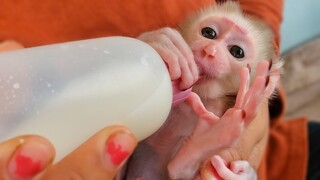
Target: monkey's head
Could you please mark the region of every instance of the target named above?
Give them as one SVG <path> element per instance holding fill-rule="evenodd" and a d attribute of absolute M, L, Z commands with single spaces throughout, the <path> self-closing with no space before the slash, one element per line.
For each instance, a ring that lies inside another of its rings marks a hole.
<path fill-rule="evenodd" d="M 226 3 L 204 9 L 181 24 L 179 28 L 181 33 L 193 51 L 195 60 L 199 68 L 201 79 L 194 85 L 194 91 L 206 96 L 216 96 L 222 93 L 235 93 L 239 84 L 239 70 L 245 66 L 250 66 L 252 70 L 251 75 L 254 76 L 255 72 L 255 68 L 259 61 L 264 60 L 270 60 L 274 61 L 273 68 L 277 67 L 276 65 L 277 57 L 273 41 L 273 33 L 270 27 L 266 25 L 263 21 L 245 14 L 240 7 L 238 3 L 231 1 L 227 1 Z M 212 95 L 210 95 L 211 89 L 215 89 Z"/>

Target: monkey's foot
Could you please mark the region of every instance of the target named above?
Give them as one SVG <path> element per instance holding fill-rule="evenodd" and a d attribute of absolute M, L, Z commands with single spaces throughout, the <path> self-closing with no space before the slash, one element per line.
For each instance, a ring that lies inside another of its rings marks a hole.
<path fill-rule="evenodd" d="M 224 179 L 237 180 L 257 180 L 257 173 L 254 168 L 250 165 L 248 161 L 240 160 L 233 161 L 230 163 L 228 163 L 219 156 L 218 155 L 214 155 L 206 164 L 206 165 L 202 167 L 200 173 L 201 179 L 205 179 L 220 180 Z"/>

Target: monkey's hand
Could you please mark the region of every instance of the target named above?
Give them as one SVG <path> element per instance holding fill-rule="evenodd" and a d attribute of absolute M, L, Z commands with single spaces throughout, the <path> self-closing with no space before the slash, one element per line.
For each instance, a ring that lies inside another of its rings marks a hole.
<path fill-rule="evenodd" d="M 187 100 L 187 101 L 198 116 L 199 118 L 197 123 L 192 133 L 184 142 L 181 147 L 175 155 L 168 165 L 168 170 L 170 178 L 175 179 L 192 179 L 196 174 L 200 166 L 204 161 L 212 156 L 218 152 L 218 151 L 228 147 L 232 147 L 238 140 L 240 136 L 244 129 L 244 125 L 243 121 L 244 117 L 243 110 L 239 109 L 231 108 L 227 110 L 227 111 L 221 118 L 206 110 L 201 101 L 198 95 L 192 92 Z"/>
<path fill-rule="evenodd" d="M 207 171 L 205 174 L 201 174 L 202 179 L 206 179 L 219 180 L 221 179 L 226 180 L 257 180 L 257 174 L 254 168 L 250 165 L 248 161 L 239 160 L 233 161 L 229 164 L 229 168 L 227 162 L 223 160 L 220 156 L 216 155 L 212 157 L 210 163 L 209 161 L 210 168 L 208 168 L 211 172 Z"/>
<path fill-rule="evenodd" d="M 234 108 L 239 109 L 243 109 L 246 115 L 245 116 L 244 123 L 249 123 L 255 117 L 260 105 L 263 101 L 267 101 L 268 99 L 273 93 L 280 77 L 279 69 L 272 70 L 270 73 L 271 65 L 268 61 L 260 61 L 257 67 L 257 71 L 256 76 L 251 87 L 249 87 L 249 74 L 245 71 L 249 70 L 247 68 L 243 68 L 240 73 L 240 85 L 236 101 Z"/>
<path fill-rule="evenodd" d="M 180 80 L 180 89 L 186 89 L 192 86 L 198 79 L 198 74 L 199 74 L 197 66 L 194 60 L 193 54 L 190 48 L 179 32 L 177 30 L 167 27 L 154 31 L 148 32 L 142 34 L 137 38 L 147 43 L 155 49 L 160 55 L 166 64 L 167 64 L 171 80 Z"/>
<path fill-rule="evenodd" d="M 265 97 L 269 95 L 270 84 L 271 82 L 269 76 L 269 63 L 266 61 L 258 64 L 257 75 L 250 88 L 250 77 L 248 68 L 243 68 L 240 73 L 240 87 L 237 96 L 235 106 L 227 110 L 221 118 L 206 110 L 198 95 L 192 92 L 187 101 L 199 118 L 197 123 L 191 135 L 186 140 L 177 153 L 173 158 L 168 165 L 169 176 L 174 179 L 188 179 L 193 178 L 196 174 L 200 164 L 215 154 L 218 154 L 222 149 L 234 147 L 238 142 L 245 128 L 255 117 L 258 107 L 265 98 Z"/>

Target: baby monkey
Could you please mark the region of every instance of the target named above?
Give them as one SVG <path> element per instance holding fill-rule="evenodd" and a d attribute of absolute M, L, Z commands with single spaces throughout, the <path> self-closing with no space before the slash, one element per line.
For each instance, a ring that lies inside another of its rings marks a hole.
<path fill-rule="evenodd" d="M 244 14 L 237 2 L 230 2 L 207 8 L 192 16 L 181 24 L 179 31 L 170 28 L 166 28 L 142 34 L 139 38 L 152 46 L 161 56 L 167 65 L 172 80 L 179 80 L 181 90 L 192 86 L 193 90 L 186 102 L 173 107 L 164 125 L 150 137 L 140 143 L 127 165 L 126 179 L 193 179 L 198 178 L 205 179 L 214 178 L 211 168 L 216 170 L 217 174 L 224 179 L 256 179 L 256 173 L 249 163 L 241 160 L 232 162 L 229 168 L 222 158 L 217 155 L 221 150 L 235 146 L 238 142 L 245 128 L 254 118 L 260 104 L 272 95 L 279 77 L 279 71 L 281 64 L 277 57 L 273 43 L 273 34 L 269 27 L 259 20 Z"/>

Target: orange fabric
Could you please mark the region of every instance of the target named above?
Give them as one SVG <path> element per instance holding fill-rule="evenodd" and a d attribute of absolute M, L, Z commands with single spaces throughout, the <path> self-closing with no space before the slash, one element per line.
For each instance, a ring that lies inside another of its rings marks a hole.
<path fill-rule="evenodd" d="M 215 3 L 211 0 L 163 0 L 159 1 L 153 0 L 123 0 L 119 1 L 115 0 L 61 0 L 57 1 L 47 0 L 27 0 L 23 1 L 3 0 L 0 3 L 0 42 L 9 39 L 13 39 L 21 43 L 26 47 L 36 46 L 61 42 L 84 39 L 114 35 L 121 35 L 134 37 L 143 32 L 166 26 L 174 27 L 189 14 L 204 6 Z M 263 180 L 294 179 L 305 179 L 306 172 L 307 152 L 307 146 L 306 119 L 302 118 L 291 121 L 283 121 L 283 115 L 285 108 L 285 96 L 281 87 L 280 89 L 280 95 L 282 102 L 280 113 L 275 119 L 271 121 L 269 143 L 267 150 L 259 171 L 259 179 Z M 247 13 L 257 15 L 266 21 L 273 29 L 276 35 L 275 42 L 279 45 L 280 36 L 279 32 L 282 15 L 283 4 L 282 0 L 239 0 L 243 8 Z"/>
<path fill-rule="evenodd" d="M 279 45 L 280 41 L 280 27 L 282 19 L 283 4 L 283 0 L 271 0 L 267 1 L 259 0 L 239 0 L 243 9 L 249 14 L 252 14 L 259 17 L 264 20 L 267 24 L 269 24 L 274 31 L 276 36 L 275 40 L 277 45 Z"/>
<path fill-rule="evenodd" d="M 119 1 L 101 0 L 94 0 L 90 1 L 84 0 L 61 0 L 57 1 L 49 0 L 41 0 L 41 2 L 36 0 L 15 1 L 9 0 L 2 0 L 0 3 L 0 41 L 8 39 L 13 39 L 21 43 L 26 47 L 83 39 L 114 35 L 136 36 L 142 32 L 166 26 L 175 26 L 190 13 L 207 4 L 212 3 L 210 0 L 204 0 L 196 1 L 188 0 L 186 1 L 180 0 L 173 3 L 169 0 L 153 1 L 155 0 L 123 0 Z"/>

